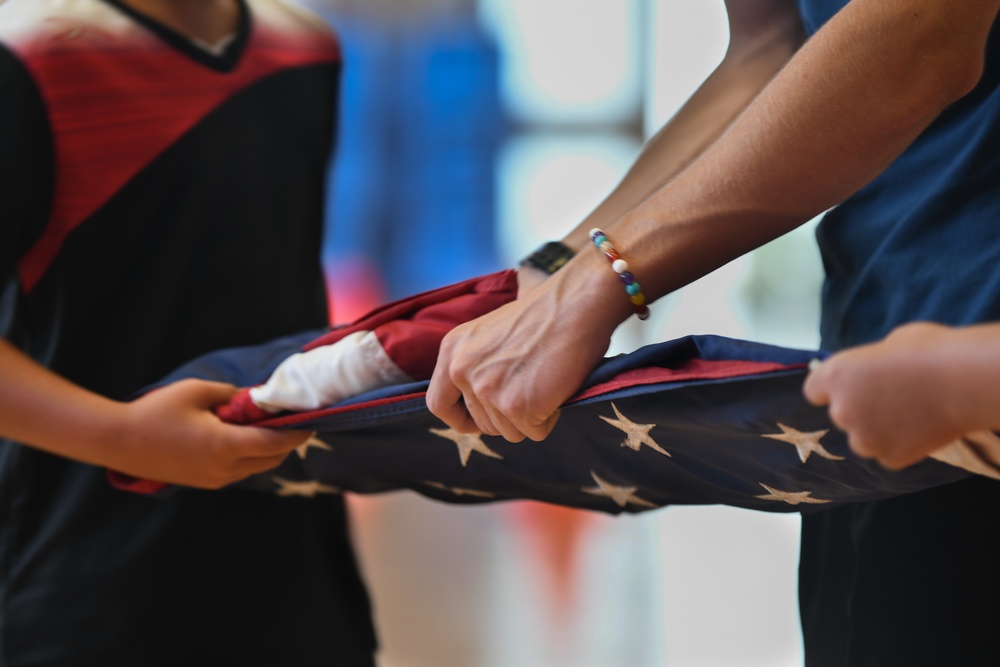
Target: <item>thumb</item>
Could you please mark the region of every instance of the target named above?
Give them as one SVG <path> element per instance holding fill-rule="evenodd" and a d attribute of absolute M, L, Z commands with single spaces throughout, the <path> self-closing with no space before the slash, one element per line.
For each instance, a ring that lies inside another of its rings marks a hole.
<path fill-rule="evenodd" d="M 282 430 L 262 427 L 240 426 L 234 426 L 245 436 L 252 436 L 254 445 L 248 445 L 247 453 L 255 457 L 285 454 L 305 445 L 316 436 L 316 432 L 312 431 L 292 430 Z"/>
<path fill-rule="evenodd" d="M 287 430 L 277 430 L 267 429 L 269 433 L 274 434 L 276 445 L 283 449 L 291 450 L 305 445 L 316 437 L 317 431 Z"/>
<path fill-rule="evenodd" d="M 190 379 L 177 382 L 174 389 L 187 395 L 193 404 L 204 409 L 209 409 L 228 402 L 240 389 L 236 386 L 220 382 Z"/>

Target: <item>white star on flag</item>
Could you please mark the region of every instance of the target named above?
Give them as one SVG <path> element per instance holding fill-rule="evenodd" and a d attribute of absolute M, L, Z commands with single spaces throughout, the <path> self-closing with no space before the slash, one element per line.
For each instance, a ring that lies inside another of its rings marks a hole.
<path fill-rule="evenodd" d="M 648 433 L 657 424 L 641 424 L 634 422 L 623 415 L 612 401 L 610 405 L 619 419 L 613 419 L 599 414 L 602 420 L 624 432 L 628 436 L 620 445 L 629 448 L 638 452 L 643 444 L 660 453 L 669 457 L 672 455 L 661 447 Z"/>
<path fill-rule="evenodd" d="M 762 434 L 762 437 L 783 441 L 795 446 L 803 463 L 807 461 L 810 454 L 815 453 L 824 458 L 835 461 L 842 461 L 844 457 L 831 454 L 819 443 L 820 439 L 828 433 L 829 429 L 812 432 L 802 432 L 780 423 L 776 424 L 784 431 L 779 434 Z"/>
<path fill-rule="evenodd" d="M 472 452 L 477 452 L 489 457 L 502 460 L 503 456 L 490 449 L 482 440 L 481 434 L 475 433 L 460 433 L 453 429 L 444 429 L 430 428 L 430 432 L 440 437 L 453 441 L 457 446 L 462 466 L 466 467 Z"/>
<path fill-rule="evenodd" d="M 658 507 L 656 505 L 635 495 L 638 487 L 622 486 L 616 486 L 602 479 L 594 471 L 590 471 L 592 476 L 598 487 L 582 487 L 581 490 L 590 494 L 608 497 L 621 507 L 625 507 L 629 503 L 650 508 Z"/>
<path fill-rule="evenodd" d="M 822 504 L 829 503 L 830 501 L 811 497 L 811 491 L 793 492 L 784 492 L 769 486 L 763 483 L 758 484 L 768 491 L 768 494 L 756 495 L 756 499 L 782 501 L 791 505 L 808 504 Z"/>
<path fill-rule="evenodd" d="M 317 437 L 314 436 L 295 449 L 296 452 L 301 459 L 305 459 L 310 448 L 315 448 L 327 451 L 331 451 L 333 448 Z"/>
<path fill-rule="evenodd" d="M 339 493 L 340 489 L 334 486 L 324 484 L 316 480 L 302 481 L 289 480 L 276 476 L 271 479 L 281 487 L 275 492 L 277 496 L 288 497 L 294 496 L 313 497 L 322 493 L 328 494 Z"/>

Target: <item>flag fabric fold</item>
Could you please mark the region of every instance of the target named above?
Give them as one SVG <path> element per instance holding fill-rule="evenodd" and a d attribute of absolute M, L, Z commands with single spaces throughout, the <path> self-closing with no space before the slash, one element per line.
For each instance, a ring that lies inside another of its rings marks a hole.
<path fill-rule="evenodd" d="M 380 388 L 310 411 L 268 413 L 254 407 L 246 390 L 218 412 L 225 421 L 317 432 L 276 470 L 249 478 L 235 487 L 285 496 L 311 496 L 343 492 L 376 493 L 408 489 L 444 502 L 464 504 L 526 499 L 609 513 L 641 512 L 669 505 L 720 504 L 772 512 L 813 512 L 845 504 L 895 496 L 963 479 L 976 472 L 998 476 L 987 452 L 1000 448 L 1000 439 L 989 433 L 953 445 L 949 464 L 932 458 L 900 471 L 887 471 L 875 462 L 855 457 L 824 409 L 810 405 L 800 391 L 811 360 L 824 357 L 821 352 L 789 349 L 714 336 L 689 336 L 607 359 L 591 374 L 580 393 L 567 402 L 552 435 L 540 442 L 509 443 L 502 438 L 454 432 L 427 411 L 425 393 L 441 339 L 451 327 L 511 300 L 517 291 L 512 272 L 503 272 L 393 303 L 349 326 L 329 332 L 306 332 L 259 346 L 220 351 L 191 362 L 164 379 L 163 383 L 189 377 L 223 381 L 250 388 L 265 382 L 282 360 L 295 353 L 334 343 L 355 331 L 375 331 L 392 358 L 417 381 Z M 150 487 L 117 475 L 117 485 L 147 492 Z M 963 457 L 973 465 L 954 466 Z"/>

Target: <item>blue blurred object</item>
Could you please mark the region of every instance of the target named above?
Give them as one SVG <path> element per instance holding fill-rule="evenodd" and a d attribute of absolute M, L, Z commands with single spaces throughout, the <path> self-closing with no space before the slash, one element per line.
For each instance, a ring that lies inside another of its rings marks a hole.
<path fill-rule="evenodd" d="M 407 21 L 354 13 L 329 17 L 340 35 L 345 55 L 338 148 L 331 174 L 326 247 L 323 252 L 336 301 L 339 284 L 348 289 L 359 262 L 375 268 L 382 279 L 385 301 L 500 269 L 495 236 L 495 161 L 506 126 L 498 91 L 499 54 L 497 49 L 469 14 L 448 14 Z"/>

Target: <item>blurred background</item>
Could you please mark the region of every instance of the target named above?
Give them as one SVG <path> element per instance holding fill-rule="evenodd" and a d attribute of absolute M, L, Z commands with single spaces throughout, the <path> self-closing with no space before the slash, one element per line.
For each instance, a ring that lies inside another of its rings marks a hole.
<path fill-rule="evenodd" d="M 301 0 L 324 16 L 340 35 L 345 55 L 338 150 L 329 185 L 332 194 L 324 253 L 335 321 L 347 321 L 388 300 L 508 267 L 545 241 L 559 238 L 607 195 L 634 159 L 642 143 L 671 116 L 723 57 L 728 37 L 722 0 Z M 625 667 L 794 666 L 802 663 L 795 591 L 799 521 L 797 515 L 771 515 L 720 507 L 676 508 L 618 519 L 524 502 L 472 508 L 447 507 L 409 493 L 350 499 L 359 554 L 372 591 L 382 644 L 381 667 Z M 818 347 L 818 296 L 822 273 L 810 224 L 655 304 L 650 321 L 625 323 L 614 339 L 612 353 L 694 333 L 712 333 L 800 348 Z"/>

